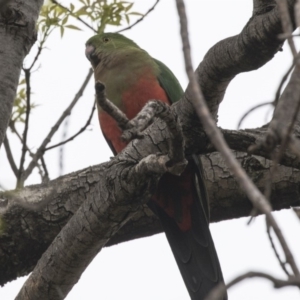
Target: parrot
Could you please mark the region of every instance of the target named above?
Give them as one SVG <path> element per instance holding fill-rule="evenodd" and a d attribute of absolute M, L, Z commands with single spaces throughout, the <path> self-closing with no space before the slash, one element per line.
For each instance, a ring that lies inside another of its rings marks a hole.
<path fill-rule="evenodd" d="M 193 155 L 188 161 L 188 165 L 180 176 L 167 173 L 161 177 L 154 195 L 148 202 L 148 206 L 159 218 L 187 289 L 192 300 L 203 300 L 211 290 L 219 284 L 224 282 L 219 260 L 216 251 L 209 228 L 209 203 L 203 176 L 203 169 L 201 161 L 197 155 Z M 93 68 L 95 80 L 104 84 L 107 98 L 123 112 L 130 121 L 138 114 L 149 100 L 155 99 L 171 105 L 182 97 L 183 89 L 175 76 L 169 68 L 160 61 L 153 58 L 133 41 L 119 33 L 102 33 L 91 37 L 86 43 L 85 53 Z M 114 155 L 122 151 L 128 144 L 121 139 L 122 131 L 115 120 L 98 106 L 98 114 L 101 130 Z M 221 299 L 227 299 L 227 293 Z"/>

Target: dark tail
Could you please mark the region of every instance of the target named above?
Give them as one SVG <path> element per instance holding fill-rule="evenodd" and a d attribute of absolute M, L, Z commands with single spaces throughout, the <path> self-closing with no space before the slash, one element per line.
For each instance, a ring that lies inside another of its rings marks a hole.
<path fill-rule="evenodd" d="M 190 228 L 186 230 L 182 230 L 178 224 L 181 224 L 168 214 L 158 205 L 152 202 L 150 205 L 156 213 L 160 219 L 170 245 L 184 281 L 192 300 L 203 300 L 211 290 L 224 280 L 216 251 L 209 228 L 209 205 L 202 170 L 202 165 L 200 159 L 196 156 L 189 162 L 190 168 L 194 174 L 196 174 L 194 183 L 192 186 L 194 198 L 189 208 L 191 224 Z M 168 187 L 170 189 L 175 189 L 173 196 L 180 194 L 176 189 L 176 186 Z M 220 300 L 226 300 L 228 295 L 224 295 Z"/>

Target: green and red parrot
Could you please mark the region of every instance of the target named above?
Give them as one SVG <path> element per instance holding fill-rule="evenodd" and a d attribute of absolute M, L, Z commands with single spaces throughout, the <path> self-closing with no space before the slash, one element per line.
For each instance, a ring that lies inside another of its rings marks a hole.
<path fill-rule="evenodd" d="M 192 300 L 200 300 L 205 298 L 209 291 L 223 281 L 221 268 L 209 229 L 208 200 L 202 175 L 202 168 L 201 161 L 194 155 L 180 177 L 170 174 L 164 174 L 160 180 L 155 194 L 149 202 L 149 207 L 156 213 L 160 220 L 189 293 Z M 95 80 L 105 84 L 107 98 L 111 101 L 131 119 L 135 117 L 149 100 L 155 99 L 171 104 L 177 101 L 181 98 L 183 91 L 178 81 L 171 71 L 161 62 L 153 58 L 144 50 L 139 47 L 136 43 L 122 35 L 115 33 L 105 33 L 91 37 L 86 44 L 86 55 L 94 69 Z M 99 119 L 102 132 L 115 156 L 127 146 L 121 139 L 122 132 L 114 119 L 98 106 Z M 222 299 L 228 299 L 226 294 Z"/>

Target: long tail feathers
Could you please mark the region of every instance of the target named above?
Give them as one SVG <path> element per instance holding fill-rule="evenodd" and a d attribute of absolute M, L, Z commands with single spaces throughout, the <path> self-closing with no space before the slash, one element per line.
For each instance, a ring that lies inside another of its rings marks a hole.
<path fill-rule="evenodd" d="M 190 229 L 186 231 L 182 231 L 178 226 L 175 220 L 168 215 L 162 208 L 155 204 L 154 210 L 160 219 L 170 245 L 179 268 L 189 293 L 192 300 L 203 300 L 208 293 L 221 282 L 223 282 L 223 278 L 221 268 L 209 228 L 209 217 L 208 200 L 202 175 L 202 164 L 198 157 L 194 157 L 192 163 L 196 176 L 195 183 L 200 188 L 195 188 L 195 195 L 196 199 L 191 206 L 191 219 L 192 225 Z M 221 300 L 226 300 L 228 295 L 225 295 Z"/>

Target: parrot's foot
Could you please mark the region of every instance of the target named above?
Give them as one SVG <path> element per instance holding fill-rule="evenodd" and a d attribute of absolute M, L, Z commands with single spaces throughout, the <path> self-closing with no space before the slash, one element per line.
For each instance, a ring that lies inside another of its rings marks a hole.
<path fill-rule="evenodd" d="M 129 121 L 122 135 L 122 139 L 127 142 L 136 138 L 140 139 L 144 137 L 143 136 L 142 132 L 152 124 L 155 117 L 160 117 L 161 114 L 163 110 L 169 109 L 169 106 L 164 103 L 160 101 L 154 100 L 150 101 L 149 101 L 137 115 L 136 117 Z"/>
<path fill-rule="evenodd" d="M 127 123 L 126 128 L 123 132 L 122 139 L 127 142 L 131 140 L 136 138 L 140 139 L 143 138 L 143 131 L 150 126 L 153 122 L 155 118 L 159 118 L 167 124 L 169 131 L 170 135 L 169 144 L 169 149 L 168 160 L 166 160 L 165 169 L 166 167 L 167 171 L 173 174 L 180 175 L 184 169 L 187 163 L 184 156 L 184 142 L 181 127 L 177 121 L 177 117 L 173 112 L 170 106 L 163 102 L 155 100 L 150 100 L 138 114 L 135 118 L 131 120 Z"/>

